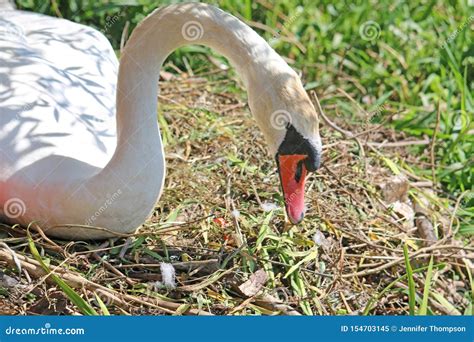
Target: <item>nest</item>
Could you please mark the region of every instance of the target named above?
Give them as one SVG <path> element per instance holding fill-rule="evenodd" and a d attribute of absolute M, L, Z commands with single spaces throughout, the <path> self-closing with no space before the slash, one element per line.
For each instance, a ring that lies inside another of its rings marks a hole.
<path fill-rule="evenodd" d="M 129 314 L 253 315 L 404 314 L 409 314 L 408 268 L 410 266 L 418 301 L 423 296 L 429 259 L 434 258 L 428 300 L 428 314 L 463 314 L 470 306 L 470 285 L 472 274 L 473 240 L 457 234 L 460 219 L 455 215 L 461 199 L 451 199 L 429 181 L 396 166 L 401 162 L 412 165 L 421 160 L 413 155 L 413 147 L 427 142 L 413 141 L 383 125 L 350 126 L 342 120 L 326 118 L 321 130 L 324 147 L 322 168 L 307 179 L 307 212 L 305 221 L 297 226 L 288 225 L 273 159 L 268 156 L 263 138 L 255 125 L 242 94 L 234 82 L 217 76 L 213 78 L 191 77 L 174 78 L 161 83 L 159 119 L 166 150 L 167 174 L 164 193 L 149 221 L 135 234 L 105 241 L 64 241 L 48 239 L 40 229 L 28 233 L 23 228 L 0 225 L 3 243 L 0 247 L 0 314 L 91 314 Z M 74 302 L 64 283 L 81 298 L 82 302 Z M 404 247 L 408 253 L 409 266 L 403 253 Z M 320 94 L 323 101 L 329 94 Z M 417 165 L 429 169 L 431 165 Z"/>

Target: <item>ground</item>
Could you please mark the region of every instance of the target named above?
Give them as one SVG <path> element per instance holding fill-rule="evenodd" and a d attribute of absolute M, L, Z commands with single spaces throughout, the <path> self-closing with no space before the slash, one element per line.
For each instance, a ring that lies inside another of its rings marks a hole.
<path fill-rule="evenodd" d="M 307 216 L 302 224 L 293 227 L 286 222 L 274 159 L 267 155 L 264 141 L 252 118 L 236 79 L 227 77 L 227 70 L 216 69 L 201 76 L 182 72 L 162 75 L 159 120 L 166 147 L 167 173 L 164 193 L 149 221 L 135 235 L 98 242 L 72 242 L 52 240 L 33 230 L 29 238 L 23 228 L 0 225 L 2 240 L 15 252 L 0 247 L 0 310 L 2 314 L 169 314 L 264 315 L 393 314 L 423 313 L 434 314 L 469 314 L 472 309 L 472 263 L 474 248 L 473 239 L 457 233 L 460 220 L 456 214 L 461 198 L 450 198 L 430 181 L 408 172 L 421 159 L 412 151 L 423 143 L 428 154 L 431 141 L 420 141 L 378 124 L 366 123 L 356 126 L 339 119 L 334 109 L 323 104 L 334 94 L 318 94 L 328 120 L 322 120 L 321 131 L 324 147 L 322 168 L 307 181 Z M 163 279 L 163 263 L 172 263 L 176 273 L 175 287 L 170 279 Z M 20 260 L 23 274 L 19 276 L 13 255 Z M 416 167 L 431 168 L 428 163 Z M 53 271 L 60 279 L 47 274 Z"/>
<path fill-rule="evenodd" d="M 387 1 L 356 2 L 297 0 L 208 0 L 249 24 L 300 74 L 307 91 L 316 93 L 327 118 L 321 117 L 321 133 L 324 147 L 321 169 L 307 179 L 307 214 L 304 223 L 293 227 L 286 222 L 274 158 L 266 153 L 265 143 L 250 114 L 240 81 L 223 57 L 201 46 L 187 46 L 172 54 L 162 71 L 158 118 L 164 139 L 168 166 L 165 190 L 152 218 L 134 235 L 105 241 L 75 242 L 52 240 L 35 231 L 0 224 L 0 314 L 188 314 L 245 315 L 266 314 L 338 315 L 473 314 L 474 202 L 474 46 L 472 1 Z M 153 9 L 170 1 L 143 0 L 122 2 L 106 1 L 40 1 L 16 0 L 17 7 L 75 21 L 98 29 L 109 39 L 118 55 L 128 33 Z M 174 265 L 176 281 L 167 264 Z"/>

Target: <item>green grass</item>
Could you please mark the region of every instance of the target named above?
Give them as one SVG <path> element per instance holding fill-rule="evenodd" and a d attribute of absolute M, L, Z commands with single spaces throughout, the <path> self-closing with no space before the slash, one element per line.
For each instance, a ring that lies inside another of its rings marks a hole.
<path fill-rule="evenodd" d="M 380 122 L 390 113 L 401 111 L 390 125 L 414 137 L 436 136 L 434 179 L 446 193 L 455 199 L 464 191 L 471 191 L 470 195 L 464 197 L 459 213 L 462 220 L 459 233 L 473 234 L 474 200 L 474 102 L 473 98 L 474 78 L 474 8 L 468 6 L 467 1 L 405 1 L 368 3 L 364 1 L 344 2 L 302 0 L 298 1 L 281 0 L 270 3 L 238 0 L 208 1 L 244 19 L 266 25 L 267 30 L 257 29 L 278 52 L 294 61 L 292 66 L 302 72 L 307 89 L 314 89 L 320 94 L 325 94 L 323 106 L 336 106 L 339 115 L 351 124 L 362 125 L 367 121 Z M 119 1 L 61 1 L 17 0 L 18 7 L 55 16 L 60 16 L 95 27 L 103 32 L 110 40 L 115 48 L 119 48 L 123 28 L 128 20 L 131 29 L 157 6 L 172 3 L 172 1 L 135 0 Z M 187 70 L 182 57 L 187 57 L 190 67 L 196 71 L 205 69 L 208 62 L 204 55 L 212 52 L 205 48 L 192 46 L 179 49 L 170 58 L 181 70 Z M 355 99 L 366 112 L 361 112 L 357 106 L 336 94 L 336 87 L 343 89 Z M 414 171 L 425 178 L 434 178 L 430 169 L 415 166 Z M 429 155 L 423 154 L 418 161 L 422 163 L 431 163 Z M 435 135 L 438 104 L 440 108 L 439 127 Z M 420 154 L 426 147 L 413 148 L 413 155 Z M 363 32 L 370 22 L 375 31 Z"/>
<path fill-rule="evenodd" d="M 427 315 L 428 311 L 428 302 L 431 286 L 431 282 L 433 274 L 433 256 L 431 256 L 430 261 L 428 267 L 423 294 L 422 304 L 421 305 L 418 312 L 419 315 Z"/>
<path fill-rule="evenodd" d="M 53 280 L 75 306 L 79 309 L 82 314 L 87 315 L 97 315 L 97 313 L 93 307 L 85 300 L 61 278 L 53 272 L 50 268 L 45 262 L 38 251 L 34 242 L 30 235 L 28 233 L 28 243 L 31 253 L 36 260 L 41 266 L 44 270 Z M 106 309 L 99 297 L 101 308 Z M 108 311 L 103 311 L 106 312 L 108 313 Z"/>
<path fill-rule="evenodd" d="M 469 266 L 461 267 L 451 251 L 437 257 L 409 258 L 422 245 L 413 232 L 404 234 L 375 215 L 371 207 L 377 201 L 375 184 L 359 170 L 358 151 L 350 147 L 343 149 L 338 135 L 323 127 L 323 143 L 337 143 L 337 147 L 326 150 L 324 164 L 349 164 L 338 173 L 338 182 L 322 169 L 320 178 L 313 179 L 314 191 L 323 195 L 308 194 L 312 203 L 320 202 L 322 208 L 297 229 L 284 230 L 282 196 L 275 193 L 277 182 L 272 161 L 265 156 L 247 113 L 228 113 L 223 117 L 218 109 L 190 105 L 204 92 L 215 105 L 225 105 L 212 99 L 212 94 L 225 94 L 245 102 L 245 92 L 234 82 L 224 82 L 230 75 L 207 76 L 209 84 L 184 95 L 180 94 L 180 87 L 194 87 L 185 82 L 163 86 L 163 92 L 177 102 L 161 101 L 158 117 L 166 150 L 182 154 L 191 143 L 193 163 L 170 159 L 169 182 L 157 209 L 159 221 L 147 224 L 143 230 L 150 235 L 136 236 L 124 259 L 118 258 L 123 241 L 105 252 L 110 262 L 127 274 L 126 264 L 197 260 L 218 257 L 220 269 L 197 280 L 183 276 L 186 281 L 213 281 L 225 270 L 238 266 L 234 276 L 242 281 L 261 267 L 267 272 L 267 290 L 283 289 L 292 307 L 304 314 L 346 314 L 351 311 L 363 314 L 431 314 L 453 312 L 471 314 L 474 286 Z M 437 195 L 431 199 L 440 212 L 432 216 L 436 232 L 441 236 L 441 217 L 450 220 L 452 214 L 459 241 L 472 248 L 474 205 L 473 115 L 474 61 L 474 20 L 468 19 L 474 11 L 465 1 L 405 1 L 369 3 L 362 1 L 346 4 L 330 1 L 274 1 L 223 0 L 210 2 L 245 20 L 265 24 L 266 30 L 256 29 L 278 52 L 292 61 L 291 66 L 301 72 L 307 90 L 316 90 L 327 114 L 345 129 L 360 132 L 393 116 L 380 131 L 369 137 L 375 141 L 389 140 L 393 128 L 397 138 L 420 139 L 435 137 L 433 171 L 429 146 L 410 147 L 408 151 L 367 151 L 369 165 L 396 174 L 406 171 L 424 180 L 434 180 Z M 148 0 L 118 2 L 18 0 L 19 7 L 84 23 L 102 30 L 118 51 L 123 28 L 128 20 L 132 28 L 159 4 L 170 3 Z M 145 279 L 133 287 L 116 280 L 109 285 L 118 291 L 182 300 L 184 312 L 188 304 L 219 311 L 219 305 L 235 309 L 242 301 L 226 284 L 218 283 L 190 294 L 180 293 L 177 299 L 170 294 L 147 289 Z M 184 72 L 190 67 L 196 75 L 210 69 L 207 53 L 222 58 L 206 48 L 191 46 L 177 50 L 169 60 Z M 210 218 L 197 223 L 193 230 L 182 230 L 175 239 L 155 233 L 176 221 L 208 215 L 210 208 L 226 219 L 227 225 L 222 228 Z M 386 258 L 374 260 L 375 265 L 400 257 L 401 263 L 380 273 L 340 280 L 341 276 L 364 270 L 365 256 Z M 58 282 L 64 293 L 84 313 L 118 313 L 97 298 L 96 310 Z M 224 201 L 227 183 L 232 185 L 230 196 L 240 211 L 239 226 L 244 244 L 232 242 L 237 234 Z M 102 269 L 100 263 L 90 259 L 88 263 L 69 261 L 87 278 L 95 279 Z M 466 286 L 457 290 L 459 296 L 471 301 L 471 305 L 452 299 L 451 294 L 433 284 L 441 278 L 446 285 L 465 280 Z M 329 251 L 315 245 L 311 238 L 316 230 L 324 232 L 337 246 Z M 279 310 L 270 310 L 253 304 L 240 310 L 241 314 L 276 314 Z M 277 202 L 279 209 L 265 213 L 258 209 L 254 192 L 264 201 Z M 363 207 L 344 191 L 360 194 L 367 191 L 371 198 Z M 374 38 L 369 40 L 360 33 L 368 21 L 376 30 Z M 456 200 L 464 193 L 458 211 L 452 213 Z M 423 191 L 414 188 L 409 195 L 423 197 Z M 344 258 L 340 246 L 353 255 Z M 154 275 L 153 269 L 142 267 L 148 275 Z M 379 211 L 377 215 L 392 219 L 386 212 Z M 351 247 L 361 243 L 361 235 L 366 247 Z M 342 89 L 354 102 L 337 90 Z M 371 248 L 373 243 L 386 249 Z M 175 73 L 173 69 L 165 65 L 166 70 Z"/>
<path fill-rule="evenodd" d="M 406 273 L 407 271 L 408 286 L 409 294 L 408 292 L 409 300 L 409 311 L 410 315 L 414 315 L 415 313 L 416 294 L 415 289 L 415 284 L 413 276 L 413 272 L 408 253 L 408 248 L 407 244 L 403 244 L 403 249 L 405 261 Z"/>

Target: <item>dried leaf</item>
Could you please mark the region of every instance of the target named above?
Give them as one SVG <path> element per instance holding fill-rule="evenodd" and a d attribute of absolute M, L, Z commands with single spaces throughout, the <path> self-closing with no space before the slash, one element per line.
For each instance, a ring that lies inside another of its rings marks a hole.
<path fill-rule="evenodd" d="M 426 241 L 425 245 L 431 245 L 438 240 L 434 230 L 434 228 L 431 222 L 426 216 L 420 215 L 415 220 L 415 222 L 419 236 Z"/>
<path fill-rule="evenodd" d="M 397 201 L 392 204 L 392 209 L 395 214 L 401 219 L 403 226 L 407 229 L 413 228 L 414 224 L 415 213 L 412 207 L 412 206 L 407 203 L 398 201 Z"/>
<path fill-rule="evenodd" d="M 408 179 L 402 174 L 389 178 L 386 182 L 381 185 L 381 188 L 384 200 L 388 204 L 396 202 L 396 201 L 405 202 L 408 198 L 407 196 L 409 188 L 409 184 Z"/>
<path fill-rule="evenodd" d="M 271 311 L 271 312 L 267 314 L 273 314 L 277 311 L 284 315 L 299 316 L 301 314 L 289 305 L 277 298 L 268 294 L 266 294 L 259 298 L 256 299 L 255 304 L 259 306 L 267 309 Z"/>
<path fill-rule="evenodd" d="M 314 243 L 318 246 L 320 246 L 324 248 L 322 249 L 327 249 L 331 247 L 331 243 L 324 235 L 321 231 L 317 230 L 314 235 L 313 238 Z"/>
<path fill-rule="evenodd" d="M 0 287 L 10 288 L 12 287 L 16 287 L 19 283 L 19 281 L 14 278 L 7 275 L 0 271 Z"/>
<path fill-rule="evenodd" d="M 250 276 L 250 278 L 239 286 L 239 289 L 245 296 L 250 297 L 254 296 L 261 290 L 263 286 L 266 282 L 268 277 L 264 269 L 260 269 Z"/>

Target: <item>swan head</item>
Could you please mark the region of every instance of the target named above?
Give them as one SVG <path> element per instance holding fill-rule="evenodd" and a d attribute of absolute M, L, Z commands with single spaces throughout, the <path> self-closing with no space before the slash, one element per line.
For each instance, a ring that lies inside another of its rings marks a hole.
<path fill-rule="evenodd" d="M 259 126 L 263 132 L 271 154 L 275 156 L 288 219 L 294 224 L 301 222 L 305 213 L 304 195 L 305 189 L 305 178 L 309 172 L 315 172 L 320 166 L 322 147 L 319 131 L 319 121 L 317 113 L 298 76 L 293 71 L 283 76 L 279 74 L 279 82 L 274 82 L 264 94 L 249 95 L 249 105 Z"/>
<path fill-rule="evenodd" d="M 286 212 L 289 219 L 293 224 L 297 224 L 304 218 L 305 210 L 304 196 L 305 188 L 305 180 L 308 172 L 314 172 L 320 167 L 321 149 L 321 145 L 319 135 L 310 137 L 301 132 L 292 124 L 288 123 L 285 129 L 286 131 L 282 142 L 281 142 L 275 155 L 282 190 L 284 196 Z"/>

